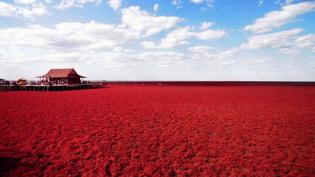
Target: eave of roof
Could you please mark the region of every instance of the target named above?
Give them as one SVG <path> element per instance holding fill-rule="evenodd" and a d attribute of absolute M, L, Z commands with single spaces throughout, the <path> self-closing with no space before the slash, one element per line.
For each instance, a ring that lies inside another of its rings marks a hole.
<path fill-rule="evenodd" d="M 39 78 L 43 78 L 47 77 L 54 78 L 67 78 L 72 77 L 69 75 L 74 75 L 79 77 L 82 78 L 87 78 L 84 76 L 82 76 L 77 73 L 74 69 L 75 68 L 67 68 L 63 69 L 50 69 L 48 73 L 44 75 L 36 77 Z"/>

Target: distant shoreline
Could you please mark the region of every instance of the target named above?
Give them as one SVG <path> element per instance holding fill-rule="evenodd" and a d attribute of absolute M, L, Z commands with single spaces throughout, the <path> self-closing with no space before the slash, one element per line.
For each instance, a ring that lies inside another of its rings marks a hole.
<path fill-rule="evenodd" d="M 128 85 L 293 85 L 300 86 L 298 85 L 305 86 L 315 86 L 315 81 L 313 82 L 308 82 L 302 81 L 304 82 L 298 81 L 106 81 L 107 84 Z"/>

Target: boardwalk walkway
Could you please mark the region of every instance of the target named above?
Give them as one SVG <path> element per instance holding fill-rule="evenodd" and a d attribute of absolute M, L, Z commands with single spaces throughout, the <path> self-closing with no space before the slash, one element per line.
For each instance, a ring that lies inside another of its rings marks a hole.
<path fill-rule="evenodd" d="M 86 89 L 103 88 L 107 86 L 103 84 L 80 84 L 78 85 L 51 85 L 53 86 L 47 85 L 29 85 L 21 86 L 13 85 L 15 86 L 9 85 L 0 85 L 0 91 L 56 91 L 73 90 Z"/>

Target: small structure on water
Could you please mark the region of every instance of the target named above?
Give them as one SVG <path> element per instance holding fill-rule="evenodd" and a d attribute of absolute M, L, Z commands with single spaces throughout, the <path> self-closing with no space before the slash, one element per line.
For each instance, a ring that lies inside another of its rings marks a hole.
<path fill-rule="evenodd" d="M 19 78 L 16 83 L 21 86 L 23 86 L 27 84 L 27 80 L 23 78 Z"/>
<path fill-rule="evenodd" d="M 80 75 L 73 69 L 75 68 L 67 68 L 63 69 L 50 69 L 50 71 L 46 74 L 42 76 L 38 76 L 38 78 L 41 78 L 41 82 L 45 84 L 54 85 L 74 85 L 81 84 L 81 79 L 86 77 Z"/>

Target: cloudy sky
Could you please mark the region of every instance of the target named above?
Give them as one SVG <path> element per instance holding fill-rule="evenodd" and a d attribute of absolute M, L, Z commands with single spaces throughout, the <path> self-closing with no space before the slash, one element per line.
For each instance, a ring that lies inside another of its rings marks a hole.
<path fill-rule="evenodd" d="M 0 78 L 15 79 L 21 77 L 32 79 L 39 75 L 45 74 L 50 68 L 65 68 L 74 67 L 81 74 L 91 79 L 122 80 L 284 80 L 315 81 L 315 0 L 215 0 L 132 0 L 0 0 Z"/>

